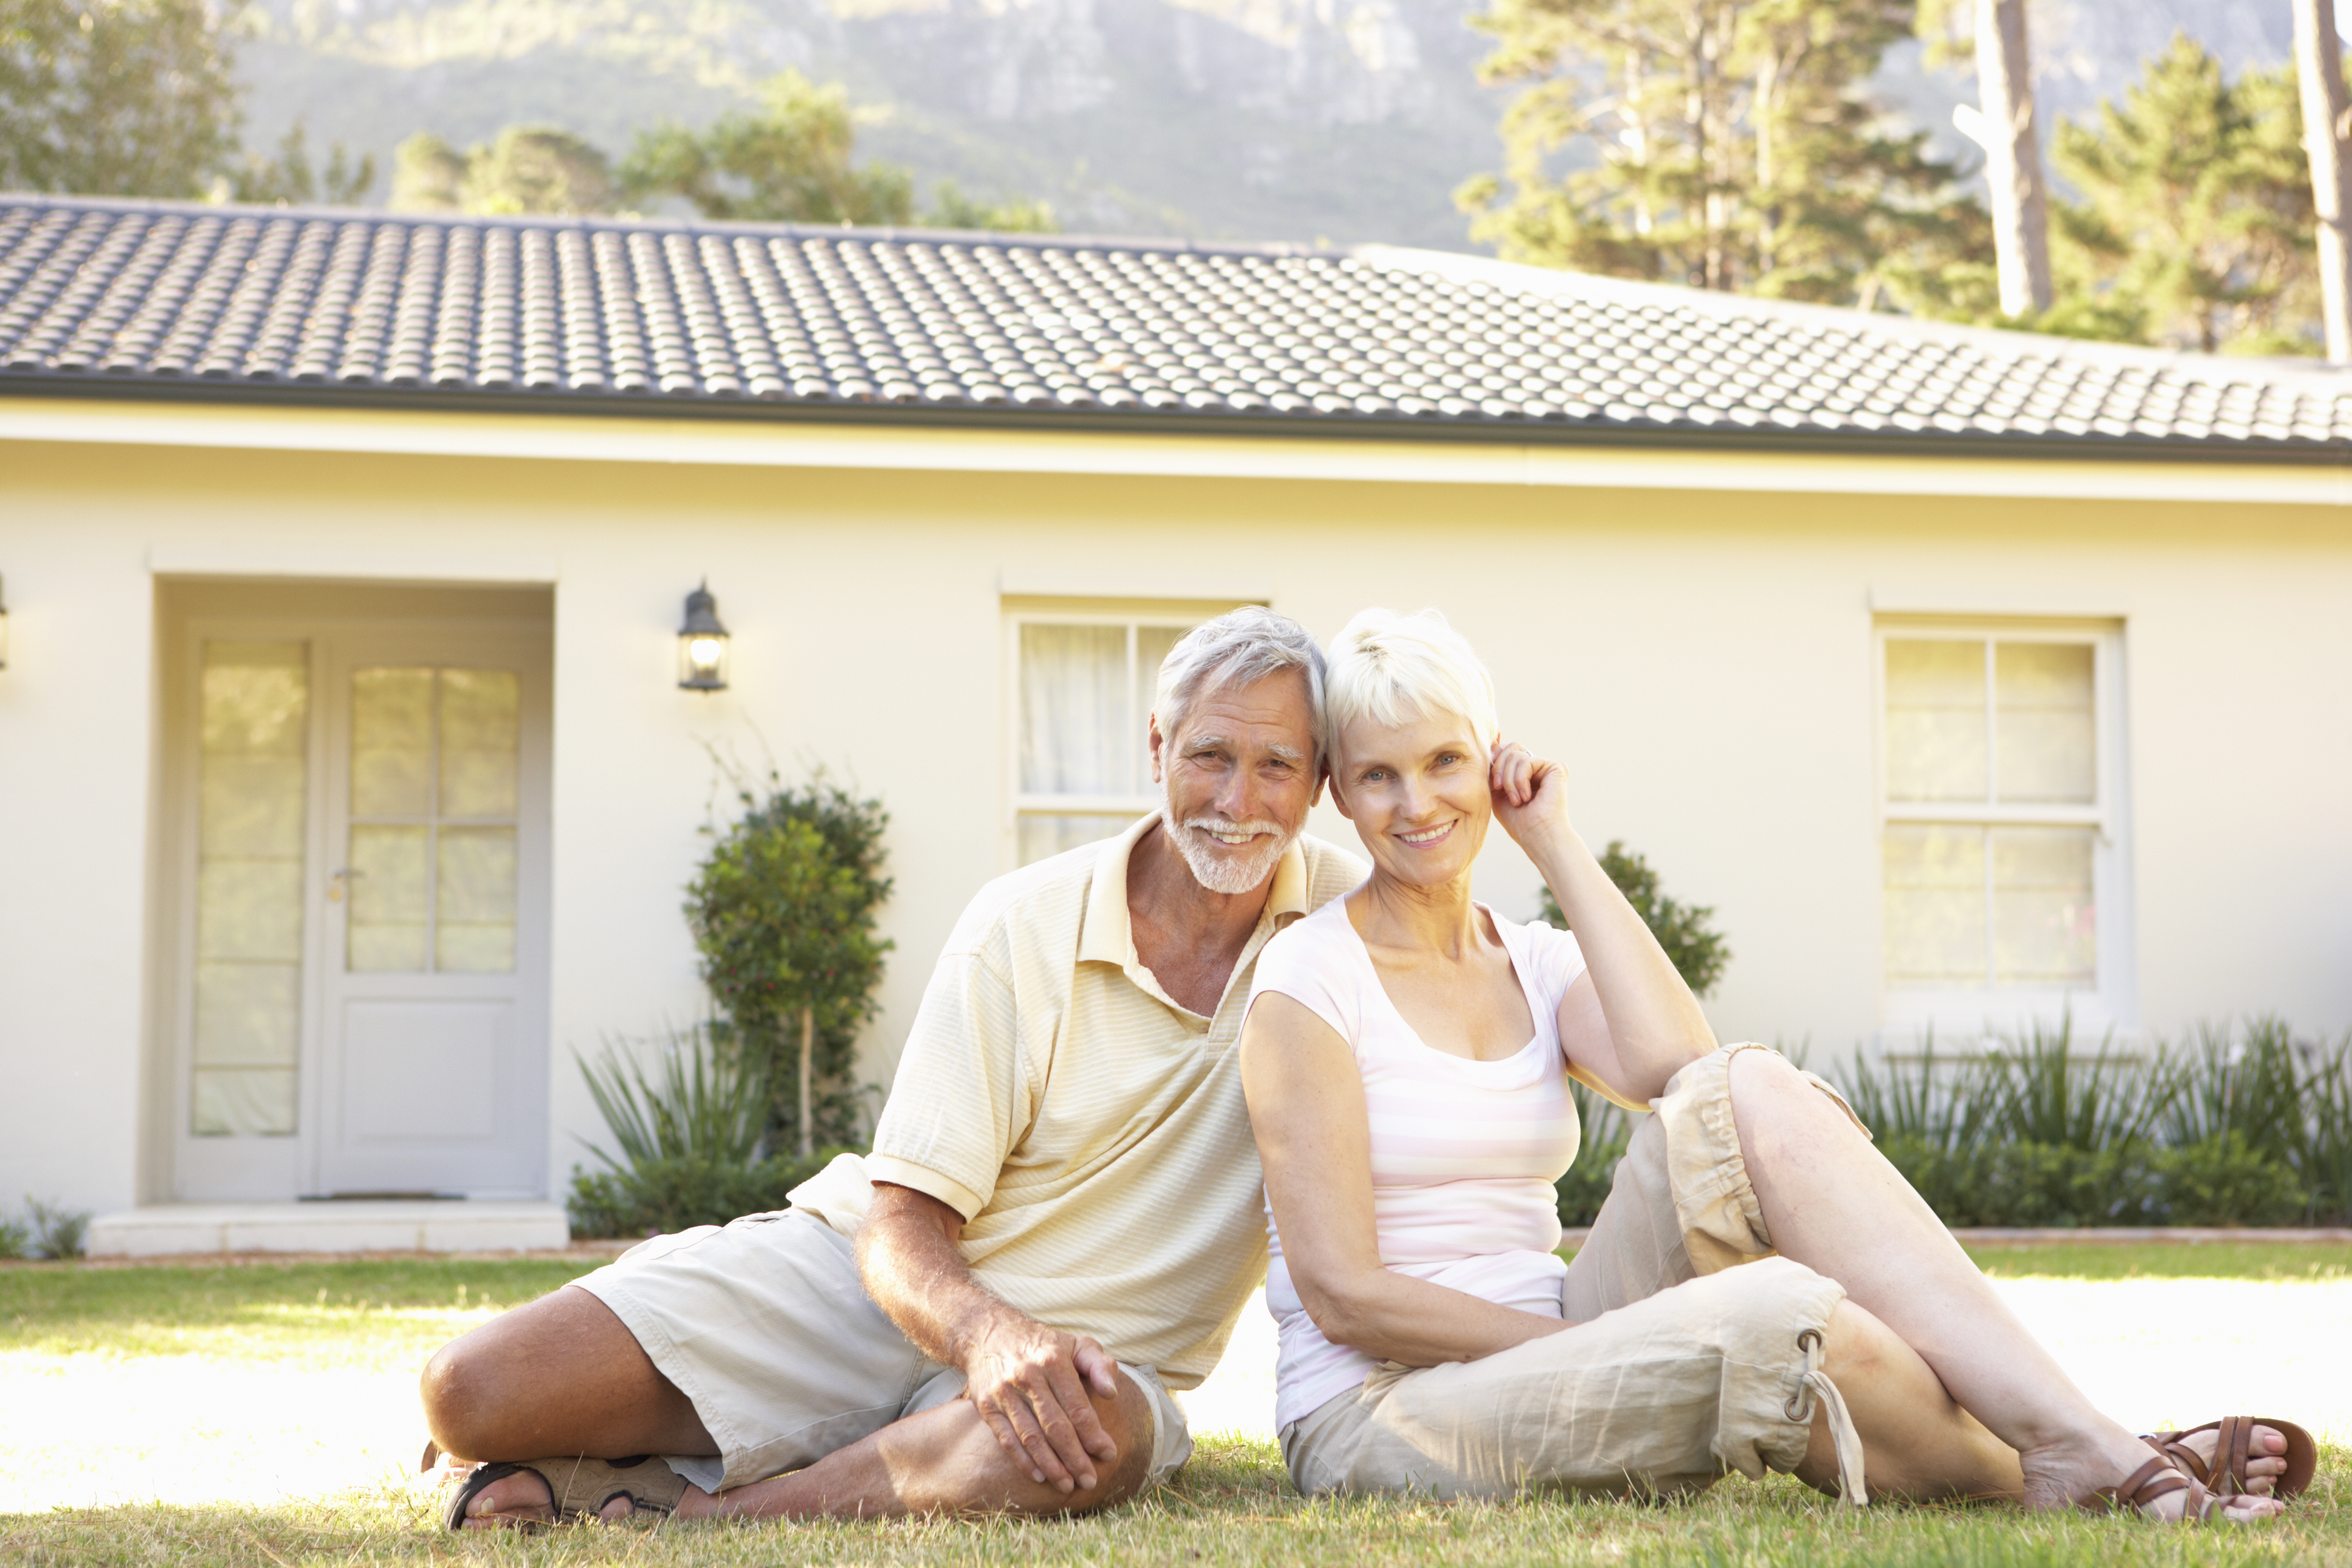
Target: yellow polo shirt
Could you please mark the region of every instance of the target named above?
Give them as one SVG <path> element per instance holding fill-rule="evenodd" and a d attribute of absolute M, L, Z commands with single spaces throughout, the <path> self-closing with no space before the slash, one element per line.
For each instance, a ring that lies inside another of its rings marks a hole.
<path fill-rule="evenodd" d="M 1267 904 L 1211 1017 L 1177 1005 L 1137 956 L 1125 894 L 1130 849 L 1159 820 L 1154 815 L 1113 839 L 1067 852 L 991 882 L 961 917 L 929 983 L 862 1172 L 846 1157 L 793 1194 L 793 1202 L 846 1233 L 861 1223 L 874 1180 L 924 1191 L 966 1216 L 961 1246 L 981 1286 L 1041 1323 L 1098 1338 L 1119 1361 L 1155 1367 L 1171 1389 L 1193 1388 L 1213 1367 L 1265 1263 L 1261 1175 L 1244 1100 L 1237 1047 L 1256 956 L 1276 931 L 1361 883 L 1367 865 L 1339 847 L 1302 836 L 1278 862 Z"/>

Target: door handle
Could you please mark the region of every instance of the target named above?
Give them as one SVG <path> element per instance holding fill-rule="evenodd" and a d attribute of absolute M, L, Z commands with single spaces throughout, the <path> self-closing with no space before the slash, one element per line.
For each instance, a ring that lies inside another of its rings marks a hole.
<path fill-rule="evenodd" d="M 331 872 L 326 896 L 330 903 L 340 903 L 345 900 L 350 879 L 365 875 L 364 870 L 350 868 L 341 868 Z"/>

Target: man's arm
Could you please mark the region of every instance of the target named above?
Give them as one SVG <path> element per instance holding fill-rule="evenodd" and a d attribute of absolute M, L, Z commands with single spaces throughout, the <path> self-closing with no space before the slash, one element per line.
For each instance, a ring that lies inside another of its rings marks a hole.
<path fill-rule="evenodd" d="M 1097 1340 L 1050 1330 L 989 1294 L 973 1280 L 958 1245 L 963 1218 L 954 1208 L 926 1194 L 889 1183 L 876 1183 L 871 1210 L 857 1237 L 857 1261 L 866 1290 L 915 1345 L 937 1362 L 966 1373 L 967 1394 L 1010 1458 L 1034 1480 L 1066 1493 L 1096 1488 L 1098 1460 L 1107 1468 L 1120 1457 L 1086 1394 L 1115 1397 L 1118 1388 L 1114 1360 Z"/>

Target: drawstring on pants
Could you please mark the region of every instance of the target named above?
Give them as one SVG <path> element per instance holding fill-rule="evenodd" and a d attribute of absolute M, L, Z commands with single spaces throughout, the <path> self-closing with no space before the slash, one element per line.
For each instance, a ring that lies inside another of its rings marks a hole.
<path fill-rule="evenodd" d="M 1797 1342 L 1805 1358 L 1800 1386 L 1783 1409 L 1790 1420 L 1809 1426 L 1813 1418 L 1816 1400 L 1826 1412 L 1836 1455 L 1842 1499 L 1849 1507 L 1866 1508 L 1868 1500 L 1864 1482 L 1864 1447 L 1839 1389 L 1822 1369 L 1823 1337 L 1818 1330 L 1808 1329 L 1800 1333 Z"/>

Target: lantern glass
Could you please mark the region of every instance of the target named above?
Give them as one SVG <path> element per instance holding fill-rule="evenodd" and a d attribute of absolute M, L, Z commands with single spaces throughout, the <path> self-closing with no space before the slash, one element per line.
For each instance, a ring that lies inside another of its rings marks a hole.
<path fill-rule="evenodd" d="M 678 632 L 678 684 L 681 689 L 706 692 L 727 689 L 730 635 L 717 616 L 715 597 L 709 592 L 707 583 L 687 596 L 684 621 Z"/>

